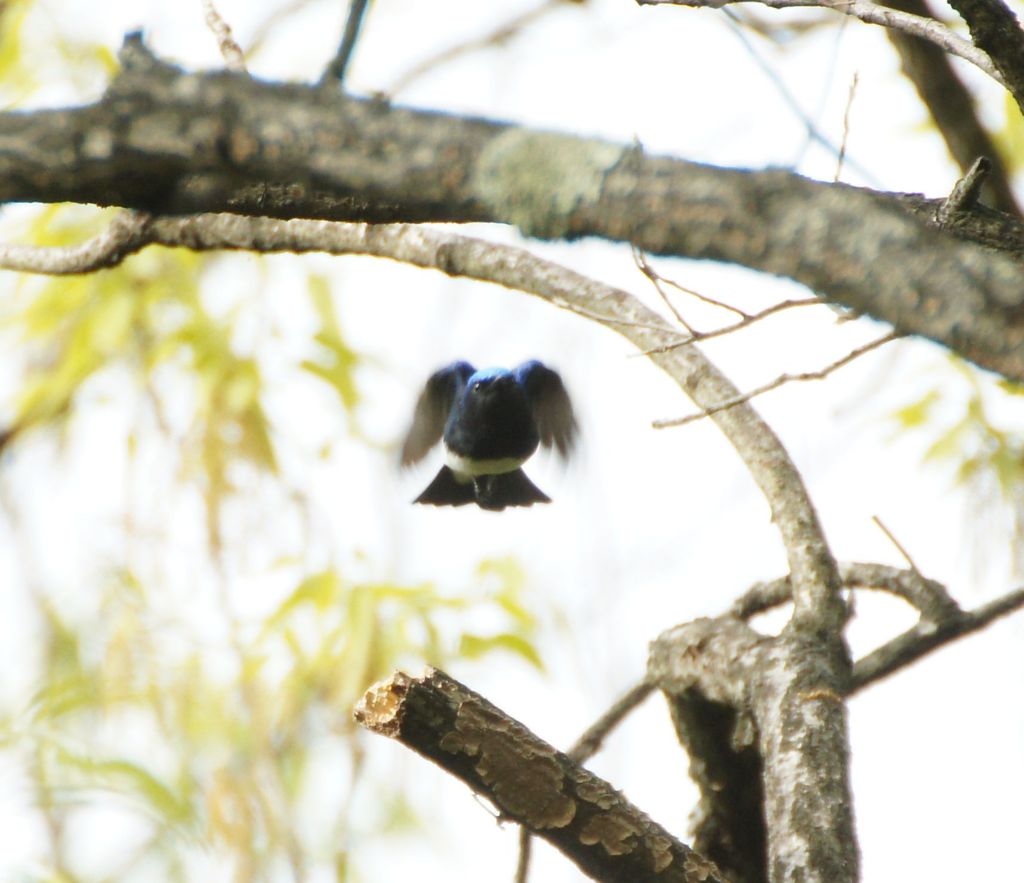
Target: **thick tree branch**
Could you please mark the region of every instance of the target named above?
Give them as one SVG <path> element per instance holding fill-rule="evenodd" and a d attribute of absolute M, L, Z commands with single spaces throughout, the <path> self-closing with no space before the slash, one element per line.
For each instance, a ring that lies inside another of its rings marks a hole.
<path fill-rule="evenodd" d="M 858 856 L 855 842 L 836 832 L 852 829 L 846 750 L 837 750 L 826 734 L 847 732 L 842 690 L 820 655 L 799 633 L 785 632 L 776 638 L 761 635 L 733 616 L 697 620 L 664 632 L 652 645 L 647 676 L 667 694 L 677 731 L 691 758 L 691 774 L 701 789 L 695 842 L 729 874 L 746 881 L 816 881 L 836 883 L 857 881 Z"/>
<path fill-rule="evenodd" d="M 1003 0 L 950 0 L 950 4 L 961 16 L 969 27 L 974 44 L 990 57 L 1001 77 L 1001 81 L 1014 97 L 1020 109 L 1024 112 L 1024 34 L 1017 18 Z"/>
<path fill-rule="evenodd" d="M 599 750 L 604 740 L 615 727 L 656 689 L 655 685 L 645 681 L 641 681 L 616 702 L 581 736 L 566 754 L 574 763 L 583 764 Z M 520 854 L 514 879 L 516 883 L 524 883 L 528 879 L 531 856 L 531 833 L 525 826 L 520 833 Z"/>
<path fill-rule="evenodd" d="M 168 214 L 188 214 L 213 210 L 255 215 L 381 221 L 495 221 L 516 224 L 525 234 L 549 238 L 592 236 L 633 243 L 647 252 L 730 262 L 797 280 L 829 300 L 891 323 L 897 332 L 924 335 L 1009 378 L 1024 381 L 1024 226 L 981 208 L 962 213 L 940 230 L 933 217 L 939 202 L 816 182 L 782 171 L 752 172 L 715 168 L 666 157 L 649 157 L 633 147 L 489 122 L 392 108 L 310 87 L 264 83 L 233 73 L 188 74 L 157 62 L 131 41 L 123 54 L 126 69 L 99 104 L 64 110 L 0 114 L 0 201 L 89 202 Z"/>
<path fill-rule="evenodd" d="M 370 688 L 355 710 L 356 719 L 371 731 L 394 738 L 431 760 L 491 801 L 505 818 L 514 820 L 551 843 L 595 880 L 644 883 L 727 883 L 712 863 L 699 856 L 632 805 L 608 783 L 588 772 L 477 694 L 438 670 L 430 670 L 418 679 L 399 673 Z"/>

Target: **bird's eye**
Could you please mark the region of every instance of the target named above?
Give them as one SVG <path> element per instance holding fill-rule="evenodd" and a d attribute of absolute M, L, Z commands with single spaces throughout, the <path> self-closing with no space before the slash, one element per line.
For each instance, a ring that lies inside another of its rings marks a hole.
<path fill-rule="evenodd" d="M 482 387 L 483 383 L 479 381 L 475 381 L 473 385 L 473 390 L 475 391 L 479 391 Z"/>

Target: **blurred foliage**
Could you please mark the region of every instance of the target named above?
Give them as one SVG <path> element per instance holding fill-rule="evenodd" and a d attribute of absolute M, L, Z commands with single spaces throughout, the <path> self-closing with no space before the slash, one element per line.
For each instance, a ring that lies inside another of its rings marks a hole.
<path fill-rule="evenodd" d="M 0 447 L 51 449 L 44 442 L 56 435 L 70 451 L 99 411 L 130 411 L 129 425 L 101 443 L 122 448 L 144 483 L 153 461 L 175 471 L 154 484 L 198 500 L 206 540 L 186 564 L 193 595 L 183 602 L 166 574 L 177 547 L 132 532 L 139 513 L 125 500 L 123 556 L 97 562 L 98 573 L 81 573 L 73 598 L 31 577 L 17 589 L 32 601 L 22 628 L 31 652 L 21 671 L 31 690 L 0 692 L 0 763 L 20 784 L 8 795 L 34 839 L 25 868 L 0 859 L 0 876 L 26 881 L 359 880 L 359 857 L 352 845 L 403 834 L 418 824 L 414 800 L 398 788 L 373 788 L 374 756 L 351 721 L 352 706 L 370 684 L 400 667 L 510 656 L 538 669 L 537 621 L 525 604 L 524 577 L 513 560 L 485 560 L 467 584 L 447 591 L 428 581 L 410 585 L 356 577 L 303 547 L 309 537 L 281 542 L 280 557 L 259 572 L 259 600 L 278 599 L 269 610 L 231 600 L 251 590 L 237 575 L 238 546 L 255 540 L 223 528 L 259 511 L 258 487 L 275 487 L 274 499 L 301 507 L 304 498 L 281 463 L 305 456 L 301 435 L 276 424 L 273 394 L 300 386 L 325 388 L 352 443 L 366 443 L 358 428 L 359 372 L 368 360 L 348 343 L 329 280 L 298 262 L 289 281 L 291 311 L 311 317 L 301 349 L 274 348 L 279 340 L 262 315 L 259 290 L 225 304 L 220 273 L 242 266 L 251 274 L 253 261 L 150 247 L 114 268 L 82 276 L 54 278 L 6 275 L 0 278 L 0 333 L 12 382 L 0 405 Z M 7 108 L 34 100 L 43 70 L 81 92 L 93 89 L 117 67 L 108 50 L 74 42 L 45 3 L 17 0 L 0 5 L 0 93 Z M 53 206 L 5 220 L 4 237 L 49 246 L 80 244 L 109 223 L 112 212 Z M 0 459 L 4 535 L 24 558 L 33 555 L 18 501 L 2 491 L 15 457 Z M 328 561 L 352 556 L 331 534 Z M 174 456 L 154 461 L 147 450 L 162 444 Z M 87 543 L 93 525 L 77 525 Z M 129 408 L 117 392 L 131 388 Z M 50 536 L 40 546 L 52 555 Z"/>
<path fill-rule="evenodd" d="M 1020 418 L 1024 386 L 990 376 L 955 356 L 948 356 L 950 371 L 942 373 L 918 398 L 894 412 L 893 417 L 900 428 L 926 434 L 929 440 L 924 456 L 925 461 L 953 466 L 955 482 L 971 491 L 980 512 L 986 516 L 981 522 L 986 530 L 991 524 L 995 501 L 1000 500 L 1012 526 L 1014 566 L 1024 570 L 1024 422 Z"/>
<path fill-rule="evenodd" d="M 360 840 L 401 830 L 413 820 L 408 804 L 399 797 L 393 806 L 375 806 L 370 818 L 351 818 L 352 793 L 364 773 L 365 757 L 354 741 L 351 707 L 369 684 L 405 662 L 449 664 L 464 642 L 517 652 L 539 665 L 529 643 L 536 623 L 521 602 L 523 576 L 511 561 L 484 562 L 473 584 L 457 595 L 446 595 L 430 583 L 416 586 L 353 582 L 332 569 L 309 575 L 268 615 L 235 630 L 229 664 L 188 638 L 188 623 L 153 618 L 145 588 L 128 573 L 116 574 L 96 590 L 101 602 L 87 615 L 72 621 L 53 604 L 42 605 L 41 652 L 44 658 L 40 686 L 27 708 L 7 709 L 0 723 L 0 751 L 21 761 L 34 785 L 36 807 L 51 834 L 51 855 L 35 879 L 188 880 L 195 862 L 213 854 L 232 863 L 234 880 L 276 880 L 275 868 L 288 867 L 287 879 L 353 879 L 353 866 L 343 848 L 355 826 Z M 122 846 L 91 874 L 74 867 L 70 829 L 99 831 Z M 466 622 L 480 619 L 498 624 L 498 631 L 481 635 L 465 630 Z M 322 782 L 335 783 L 325 798 Z"/>
<path fill-rule="evenodd" d="M 1024 116 L 1012 94 L 1006 92 L 1004 96 L 1003 111 L 1004 117 L 1003 126 L 993 132 L 993 139 L 1006 166 L 1012 172 L 1019 172 L 1024 158 Z"/>
<path fill-rule="evenodd" d="M 81 40 L 64 27 L 59 7 L 55 10 L 53 4 L 34 0 L 5 0 L 0 6 L 0 102 L 5 110 L 20 106 L 35 97 L 41 87 L 55 81 L 66 83 L 79 91 L 95 91 L 118 69 L 117 61 L 108 47 Z"/>
<path fill-rule="evenodd" d="M 16 446 L 30 446 L 58 431 L 73 446 L 79 419 L 118 403 L 94 392 L 113 374 L 133 385 L 161 431 L 133 429 L 120 441 L 132 457 L 159 440 L 177 451 L 179 485 L 201 498 L 207 521 L 206 546 L 193 563 L 197 589 L 213 595 L 195 603 L 199 611 L 167 609 L 164 584 L 137 576 L 128 560 L 107 562 L 107 579 L 81 584 L 73 613 L 42 588 L 33 590 L 38 622 L 36 687 L 30 702 L 0 704 L 0 757 L 18 765 L 33 792 L 24 812 L 39 814 L 45 831 L 36 871 L 24 870 L 23 880 L 186 880 L 226 865 L 233 880 L 358 879 L 358 862 L 347 844 L 399 833 L 415 823 L 415 811 L 401 793 L 353 818 L 353 799 L 369 763 L 351 719 L 352 706 L 370 684 L 400 667 L 510 654 L 537 668 L 536 619 L 523 603 L 524 577 L 512 560 L 485 561 L 467 587 L 447 592 L 428 582 L 412 585 L 351 578 L 334 567 L 307 568 L 301 549 L 268 566 L 265 578 L 282 589 L 279 604 L 264 613 L 234 611 L 226 562 L 233 559 L 221 529 L 229 502 L 244 506 L 256 480 L 284 486 L 279 454 L 281 439 L 265 401 L 273 386 L 264 367 L 267 334 L 241 348 L 239 330 L 259 308 L 256 294 L 235 307 L 212 309 L 205 294 L 207 275 L 218 270 L 217 258 L 152 247 L 113 269 L 69 278 L 9 277 L 0 322 L 24 368 L 11 408 Z M 311 321 L 305 353 L 289 354 L 285 384 L 324 382 L 342 414 L 352 415 L 361 402 L 356 374 L 364 358 L 347 343 L 327 279 L 308 273 L 305 290 Z M 23 238 L 48 246 L 81 242 L 109 221 L 109 212 L 44 208 L 23 228 Z M 211 627 L 210 613 L 221 622 L 217 637 L 198 640 Z"/>

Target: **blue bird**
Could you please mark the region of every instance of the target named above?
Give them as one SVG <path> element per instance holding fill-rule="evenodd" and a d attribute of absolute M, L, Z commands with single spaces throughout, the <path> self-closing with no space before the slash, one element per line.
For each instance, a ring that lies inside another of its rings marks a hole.
<path fill-rule="evenodd" d="M 500 368 L 477 370 L 466 361 L 457 361 L 435 372 L 427 382 L 417 402 L 412 424 L 402 448 L 401 463 L 406 466 L 421 460 L 434 445 L 443 438 L 447 462 L 414 503 L 460 506 L 474 502 L 483 509 L 499 511 L 508 506 L 530 506 L 536 502 L 548 503 L 551 499 L 532 483 L 520 467 L 532 456 L 539 446 L 554 447 L 563 458 L 568 457 L 579 431 L 569 396 L 558 373 L 533 359 L 511 370 Z"/>

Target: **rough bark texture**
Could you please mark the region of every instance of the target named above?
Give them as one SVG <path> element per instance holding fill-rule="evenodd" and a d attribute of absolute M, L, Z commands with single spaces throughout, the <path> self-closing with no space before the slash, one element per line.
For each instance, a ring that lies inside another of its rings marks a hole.
<path fill-rule="evenodd" d="M 506 818 L 518 822 L 557 847 L 595 880 L 635 883 L 728 883 L 715 866 L 695 853 L 629 803 L 607 783 L 582 768 L 487 701 L 439 670 L 430 670 L 418 679 L 399 673 L 370 688 L 355 711 L 356 719 L 370 730 L 396 739 L 450 772 L 493 803 Z"/>
<path fill-rule="evenodd" d="M 988 54 L 1020 108 L 1024 113 L 1024 37 L 1017 17 L 1002 0 L 950 0 L 950 4 L 961 16 L 969 27 L 973 43 Z"/>
<path fill-rule="evenodd" d="M 1009 378 L 1024 381 L 1024 226 L 983 208 L 962 213 L 942 228 L 931 220 L 940 201 L 817 182 L 787 172 L 726 170 L 666 157 L 650 157 L 634 147 L 490 122 L 396 108 L 301 85 L 264 83 L 233 72 L 190 74 L 153 60 L 136 40 L 121 55 L 126 68 L 99 103 L 81 108 L 0 114 L 0 201 L 76 201 L 129 207 L 160 214 L 224 211 L 253 215 L 373 221 L 491 221 L 515 224 L 527 235 L 550 238 L 593 236 L 634 243 L 648 252 L 730 262 L 795 279 L 828 299 L 891 323 L 898 331 L 926 336 Z"/>
<path fill-rule="evenodd" d="M 694 621 L 665 632 L 652 646 L 647 679 L 659 684 L 669 699 L 680 739 L 694 758 L 693 775 L 701 790 L 695 842 L 729 874 L 745 883 L 761 881 L 850 881 L 858 879 L 859 860 L 855 838 L 834 833 L 854 830 L 849 796 L 844 698 L 849 672 L 842 653 L 822 653 L 820 644 L 789 628 L 776 638 L 762 636 L 737 619 L 727 617 Z"/>
<path fill-rule="evenodd" d="M 995 209 L 1015 215 L 1020 215 L 1020 207 L 1011 188 L 1008 171 L 996 146 L 979 119 L 972 95 L 957 74 L 948 55 L 934 43 L 894 29 L 886 29 L 886 35 L 899 54 L 903 73 L 912 82 L 944 140 L 951 155 L 965 173 L 979 157 L 986 157 L 992 165 L 985 184 L 984 197 Z M 885 6 L 922 17 L 935 18 L 925 0 L 886 0 Z"/>

